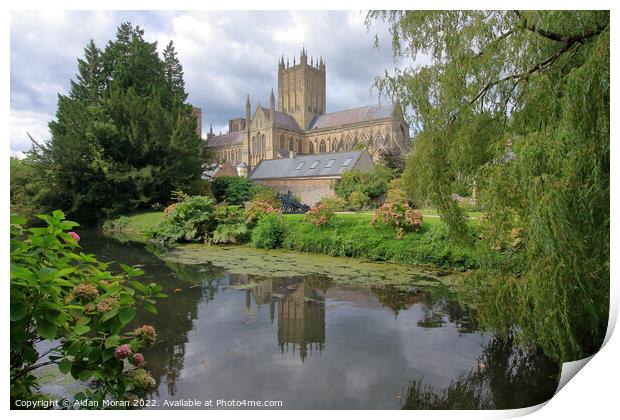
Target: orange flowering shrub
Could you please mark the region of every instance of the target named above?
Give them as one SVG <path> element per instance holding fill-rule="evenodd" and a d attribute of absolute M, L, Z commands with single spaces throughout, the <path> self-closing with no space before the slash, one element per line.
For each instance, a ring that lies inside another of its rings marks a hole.
<path fill-rule="evenodd" d="M 163 215 L 163 220 L 167 220 L 170 215 L 177 207 L 179 203 L 180 202 L 176 202 L 172 204 L 165 208 Z"/>
<path fill-rule="evenodd" d="M 371 222 L 373 226 L 379 223 L 395 229 L 397 234 L 397 239 L 403 239 L 405 232 L 417 231 L 421 230 L 423 218 L 421 211 L 411 208 L 407 202 L 403 200 L 395 201 L 386 201 L 382 206 L 377 209 L 373 215 Z"/>
<path fill-rule="evenodd" d="M 326 204 L 319 202 L 304 215 L 304 222 L 308 221 L 318 227 L 321 227 L 326 225 L 331 221 L 334 216 L 334 212 Z"/>
<path fill-rule="evenodd" d="M 269 214 L 276 214 L 280 211 L 273 207 L 271 203 L 265 200 L 253 200 L 249 205 L 246 211 L 246 221 L 249 225 L 253 225 L 263 218 L 265 216 Z"/>

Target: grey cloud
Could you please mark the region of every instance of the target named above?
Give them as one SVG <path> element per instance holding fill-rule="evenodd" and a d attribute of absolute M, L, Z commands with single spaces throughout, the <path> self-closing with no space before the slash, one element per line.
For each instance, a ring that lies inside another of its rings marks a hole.
<path fill-rule="evenodd" d="M 11 151 L 15 154 L 27 143 L 26 130 L 46 138 L 48 120 L 34 120 L 33 115 L 54 116 L 58 93 L 66 93 L 77 70 L 77 58 L 82 55 L 84 47 L 92 37 L 101 49 L 115 34 L 117 26 L 125 20 L 144 27 L 146 40 L 157 41 L 160 51 L 169 40 L 173 40 L 184 68 L 186 85 L 191 103 L 203 109 L 203 131 L 212 123 L 216 131 L 227 128 L 227 119 L 244 115 L 245 94 L 251 94 L 253 106 L 260 102 L 267 106 L 271 88 L 277 89 L 277 63 L 282 54 L 289 57 L 291 64 L 294 55 L 298 58 L 302 45 L 315 59 L 322 55 L 327 65 L 327 112 L 378 102 L 377 93 L 370 90 L 375 77 L 394 67 L 387 31 L 384 27 L 378 26 L 384 48 L 373 49 L 374 30 L 368 33 L 359 12 L 303 12 L 299 11 L 225 12 L 179 12 L 163 11 L 141 12 L 100 12 L 15 12 L 11 14 Z"/>

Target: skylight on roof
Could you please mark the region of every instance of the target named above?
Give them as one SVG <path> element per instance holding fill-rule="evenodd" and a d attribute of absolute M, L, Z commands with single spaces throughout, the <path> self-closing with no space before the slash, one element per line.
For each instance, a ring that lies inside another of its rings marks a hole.
<path fill-rule="evenodd" d="M 303 167 L 304 163 L 305 162 L 303 162 L 299 163 L 296 167 L 295 170 L 299 170 Z"/>
<path fill-rule="evenodd" d="M 351 158 L 348 158 L 343 162 L 342 167 L 348 167 L 352 160 Z"/>
<path fill-rule="evenodd" d="M 333 165 L 335 161 L 335 159 L 330 159 L 327 163 L 325 167 L 327 168 L 331 168 Z"/>
<path fill-rule="evenodd" d="M 319 162 L 319 160 L 315 160 L 317 161 L 314 161 L 310 167 L 310 169 L 314 169 L 318 166 Z"/>

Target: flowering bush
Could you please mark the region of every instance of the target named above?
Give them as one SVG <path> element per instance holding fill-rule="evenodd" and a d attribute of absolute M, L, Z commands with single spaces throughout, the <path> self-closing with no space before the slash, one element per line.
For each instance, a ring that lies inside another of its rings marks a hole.
<path fill-rule="evenodd" d="M 254 200 L 250 203 L 246 213 L 246 222 L 251 226 L 253 226 L 259 221 L 267 214 L 276 214 L 280 211 L 272 206 L 271 202 L 260 200 Z"/>
<path fill-rule="evenodd" d="M 114 274 L 108 271 L 108 266 L 96 260 L 94 256 L 81 253 L 77 238 L 69 232 L 77 223 L 66 221 L 61 210 L 50 215 L 37 216 L 49 225 L 45 228 L 23 229 L 24 218 L 11 215 L 10 244 L 10 361 L 11 401 L 36 398 L 38 379 L 33 373 L 43 366 L 54 365 L 64 374 L 70 374 L 86 386 L 96 385 L 75 396 L 76 400 L 88 399 L 100 402 L 106 399 L 124 400 L 128 394 L 144 394 L 146 385 L 152 386 L 153 382 L 140 377 L 141 382 L 134 379 L 135 364 L 128 360 L 132 353 L 154 342 L 155 329 L 144 326 L 138 335 L 126 335 L 122 330 L 134 319 L 138 306 L 155 313 L 154 300 L 165 296 L 157 284 L 146 285 L 131 279 L 142 274 L 141 270 L 121 264 L 122 274 Z M 42 353 L 36 344 L 44 340 L 48 341 L 48 350 Z"/>
<path fill-rule="evenodd" d="M 417 231 L 421 230 L 423 218 L 421 212 L 410 207 L 410 205 L 403 199 L 398 201 L 389 201 L 385 203 L 375 211 L 371 220 L 373 226 L 379 223 L 395 229 L 397 234 L 397 239 L 403 239 L 405 232 Z"/>
<path fill-rule="evenodd" d="M 332 220 L 334 216 L 334 212 L 327 207 L 324 203 L 319 202 L 304 215 L 304 222 L 308 221 L 318 227 L 326 226 Z"/>

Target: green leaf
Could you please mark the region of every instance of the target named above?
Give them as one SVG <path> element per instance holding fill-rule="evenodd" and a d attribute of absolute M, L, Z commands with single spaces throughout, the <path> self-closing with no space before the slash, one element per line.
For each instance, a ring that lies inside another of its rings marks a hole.
<path fill-rule="evenodd" d="M 55 324 L 45 320 L 39 320 L 37 323 L 37 331 L 40 336 L 47 339 L 52 340 L 56 338 L 57 328 Z"/>
<path fill-rule="evenodd" d="M 130 322 L 135 316 L 136 312 L 134 308 L 130 307 L 127 307 L 122 309 L 119 313 L 119 319 L 122 324 L 126 324 Z"/>
<path fill-rule="evenodd" d="M 65 375 L 70 372 L 72 366 L 72 362 L 68 359 L 66 358 L 62 360 L 58 366 L 59 370 Z"/>
<path fill-rule="evenodd" d="M 92 328 L 88 325 L 76 325 L 76 326 L 74 330 L 75 334 L 80 335 L 82 335 L 90 331 L 91 329 Z"/>
<path fill-rule="evenodd" d="M 104 362 L 112 358 L 114 354 L 115 349 L 112 347 L 110 348 L 106 348 L 102 353 L 102 361 L 104 361 Z"/>
<path fill-rule="evenodd" d="M 65 218 L 65 214 L 60 210 L 54 210 L 52 214 L 55 219 L 62 220 Z"/>
<path fill-rule="evenodd" d="M 157 314 L 157 310 L 153 304 L 146 302 L 141 306 L 144 308 L 144 309 L 154 314 Z"/>
<path fill-rule="evenodd" d="M 27 223 L 26 217 L 19 215 L 15 214 L 11 214 L 10 217 L 10 224 L 15 225 L 23 225 Z"/>
<path fill-rule="evenodd" d="M 133 339 L 129 342 L 131 343 L 129 343 L 132 350 L 132 351 L 137 352 L 139 349 L 140 348 L 140 344 L 138 340 L 139 339 Z"/>
<path fill-rule="evenodd" d="M 10 307 L 10 320 L 13 322 L 18 321 L 24 318 L 27 314 L 26 305 L 20 303 L 18 304 L 11 304 Z"/>
<path fill-rule="evenodd" d="M 115 347 L 120 341 L 120 337 L 117 335 L 112 335 L 105 340 L 105 344 L 104 345 L 106 349 L 108 348 Z"/>
<path fill-rule="evenodd" d="M 101 318 L 101 321 L 104 322 L 112 318 L 118 314 L 119 310 L 119 308 L 115 308 L 105 313 L 104 314 Z"/>

